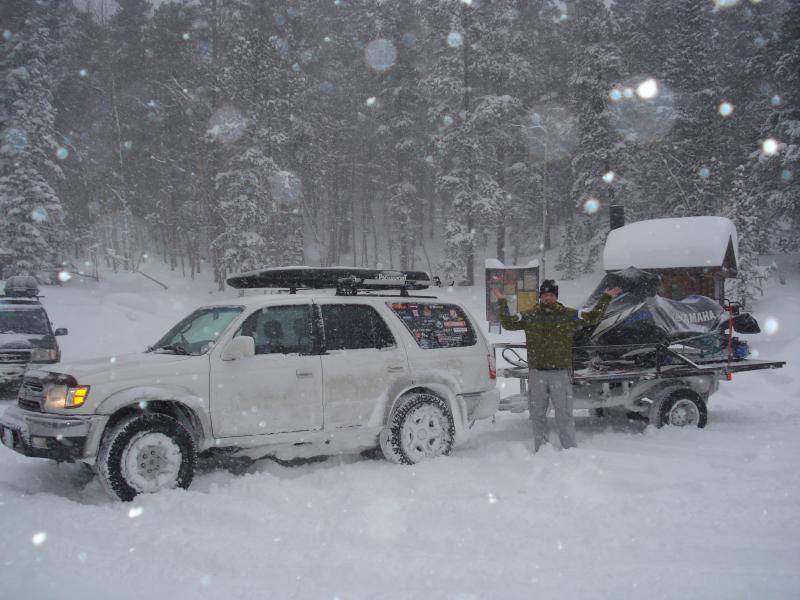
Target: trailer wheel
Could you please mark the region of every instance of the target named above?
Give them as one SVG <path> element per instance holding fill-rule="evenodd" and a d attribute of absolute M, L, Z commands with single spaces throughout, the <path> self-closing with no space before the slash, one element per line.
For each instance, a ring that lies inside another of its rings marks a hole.
<path fill-rule="evenodd" d="M 650 422 L 657 427 L 668 426 L 704 428 L 707 423 L 707 406 L 703 398 L 690 389 L 677 389 L 651 405 Z"/>

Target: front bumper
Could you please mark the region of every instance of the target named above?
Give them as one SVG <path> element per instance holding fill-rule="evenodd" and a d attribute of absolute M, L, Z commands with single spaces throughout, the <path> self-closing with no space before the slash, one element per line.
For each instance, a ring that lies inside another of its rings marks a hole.
<path fill-rule="evenodd" d="M 53 460 L 70 462 L 87 457 L 87 441 L 96 431 L 101 431 L 107 417 L 93 416 L 74 416 L 37 413 L 25 410 L 18 406 L 9 406 L 0 418 L 0 439 L 4 445 L 25 456 L 54 459 Z"/>
<path fill-rule="evenodd" d="M 28 367 L 28 364 L 4 364 L 0 366 L 0 385 L 7 385 L 11 384 L 18 385 L 22 383 L 24 373 Z"/>
<path fill-rule="evenodd" d="M 497 412 L 500 400 L 500 392 L 497 388 L 493 388 L 486 391 L 472 394 L 463 394 L 462 397 L 465 403 L 467 410 L 467 416 L 469 421 L 484 419 L 491 417 Z"/>

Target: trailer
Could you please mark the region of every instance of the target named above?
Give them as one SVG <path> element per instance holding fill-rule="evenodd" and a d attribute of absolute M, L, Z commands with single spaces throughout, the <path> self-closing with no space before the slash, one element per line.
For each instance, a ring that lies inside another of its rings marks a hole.
<path fill-rule="evenodd" d="M 760 360 L 737 356 L 728 349 L 727 353 L 705 353 L 694 348 L 677 345 L 667 346 L 660 344 L 634 344 L 613 346 L 583 346 L 574 348 L 574 353 L 583 358 L 575 362 L 572 374 L 574 409 L 587 409 L 595 416 L 623 413 L 630 418 L 646 419 L 657 427 L 666 425 L 703 427 L 707 424 L 709 398 L 718 388 L 720 381 L 731 381 L 735 373 L 759 370 L 783 368 L 785 361 Z M 519 413 L 528 410 L 527 380 L 528 376 L 527 360 L 518 351 L 526 346 L 519 343 L 497 343 L 492 345 L 492 352 L 496 362 L 498 352 L 510 366 L 497 368 L 498 378 L 517 378 L 520 392 L 501 398 L 498 410 Z M 601 353 L 606 356 L 611 349 L 619 358 L 614 360 L 600 358 Z"/>

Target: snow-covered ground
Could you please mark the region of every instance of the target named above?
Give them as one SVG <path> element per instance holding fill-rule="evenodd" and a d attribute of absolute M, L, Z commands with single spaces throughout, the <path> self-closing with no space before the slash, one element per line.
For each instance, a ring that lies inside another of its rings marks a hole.
<path fill-rule="evenodd" d="M 530 453 L 527 415 L 499 415 L 496 422 L 477 423 L 469 444 L 446 457 L 410 468 L 349 456 L 292 468 L 264 460 L 239 477 L 218 469 L 199 473 L 189 491 L 170 491 L 125 504 L 111 501 L 81 467 L 28 459 L 0 447 L 0 598 L 165 598 L 176 599 L 357 598 L 662 598 L 798 598 L 800 587 L 800 371 L 795 358 L 800 351 L 800 274 L 796 259 L 783 261 L 787 285 L 771 282 L 755 313 L 762 324 L 774 317 L 777 330 L 750 338 L 761 357 L 789 360 L 785 370 L 739 374 L 712 398 L 707 429 L 655 429 L 639 423 L 611 423 L 578 416 L 578 448 L 562 453 L 549 446 L 535 456 Z M 60 339 L 65 360 L 142 350 L 194 306 L 222 296 L 207 281 L 183 282 L 170 279 L 167 292 L 138 275 L 122 274 L 45 290 L 45 304 L 56 327 L 68 327 L 71 335 Z M 561 284 L 561 299 L 577 306 L 600 278 L 596 275 Z M 476 315 L 483 316 L 483 291 L 453 290 L 472 305 Z M 513 332 L 502 339 L 522 339 Z"/>

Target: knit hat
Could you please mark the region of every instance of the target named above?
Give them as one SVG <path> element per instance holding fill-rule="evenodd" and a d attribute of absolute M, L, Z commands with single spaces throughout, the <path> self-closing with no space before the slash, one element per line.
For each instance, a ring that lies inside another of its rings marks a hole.
<path fill-rule="evenodd" d="M 540 287 L 540 296 L 545 293 L 553 293 L 558 298 L 558 285 L 554 280 L 548 279 L 543 281 Z"/>

